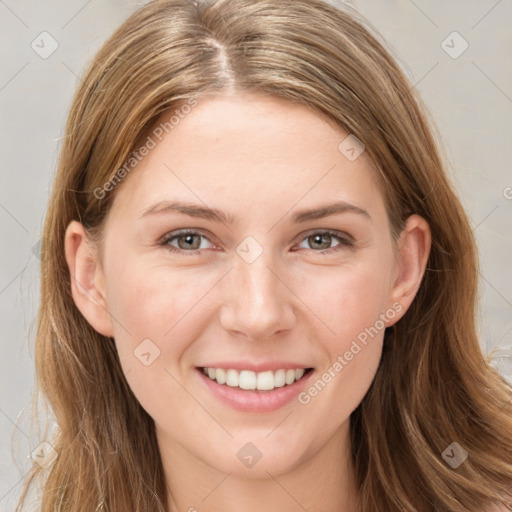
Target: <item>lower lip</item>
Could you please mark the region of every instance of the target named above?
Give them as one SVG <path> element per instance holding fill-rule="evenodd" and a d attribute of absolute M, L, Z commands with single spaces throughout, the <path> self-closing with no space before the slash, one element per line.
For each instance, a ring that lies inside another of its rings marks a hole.
<path fill-rule="evenodd" d="M 293 400 L 303 389 L 313 373 L 311 370 L 299 380 L 290 385 L 288 385 L 268 391 L 248 390 L 242 390 L 237 387 L 230 387 L 223 384 L 219 384 L 205 375 L 202 369 L 196 369 L 205 384 L 217 399 L 237 410 L 244 412 L 253 412 L 257 413 L 270 412 L 277 410 Z"/>

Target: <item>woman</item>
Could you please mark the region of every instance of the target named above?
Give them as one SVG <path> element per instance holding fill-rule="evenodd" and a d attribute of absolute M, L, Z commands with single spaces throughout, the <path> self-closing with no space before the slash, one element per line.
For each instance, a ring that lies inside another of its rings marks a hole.
<path fill-rule="evenodd" d="M 383 46 L 354 17 L 319 0 L 222 0 L 210 3 L 179 0 L 151 1 L 129 18 L 99 51 L 82 81 L 72 105 L 46 221 L 42 250 L 42 288 L 36 354 L 39 384 L 55 413 L 59 431 L 48 441 L 58 455 L 47 466 L 35 465 L 30 479 L 43 478 L 41 510 L 178 511 L 282 510 L 291 511 L 459 511 L 510 510 L 512 505 L 512 389 L 482 356 L 475 330 L 476 251 L 469 223 L 447 179 L 421 100 Z"/>

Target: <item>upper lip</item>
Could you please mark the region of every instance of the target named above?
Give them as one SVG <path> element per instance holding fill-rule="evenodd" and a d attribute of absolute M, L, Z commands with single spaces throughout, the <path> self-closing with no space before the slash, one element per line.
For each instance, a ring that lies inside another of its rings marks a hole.
<path fill-rule="evenodd" d="M 220 362 L 213 362 L 199 367 L 202 368 L 211 368 L 230 369 L 234 369 L 239 371 L 244 370 L 252 371 L 257 373 L 267 371 L 276 371 L 280 369 L 303 369 L 305 370 L 312 367 L 298 363 L 281 361 L 271 361 L 256 363 L 249 361 L 224 361 Z"/>

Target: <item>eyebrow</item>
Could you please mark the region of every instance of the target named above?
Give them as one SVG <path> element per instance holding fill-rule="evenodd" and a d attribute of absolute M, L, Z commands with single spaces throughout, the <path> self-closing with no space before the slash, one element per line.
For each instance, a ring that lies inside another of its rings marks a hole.
<path fill-rule="evenodd" d="M 177 201 L 161 201 L 146 209 L 139 218 L 141 218 L 151 215 L 178 214 L 186 215 L 192 217 L 215 221 L 230 225 L 234 224 L 236 220 L 235 216 L 214 208 L 206 207 L 198 204 L 188 203 Z M 361 215 L 371 220 L 370 214 L 365 210 L 357 206 L 344 201 L 338 201 L 314 208 L 297 211 L 292 215 L 292 222 L 297 224 L 319 219 L 338 214 L 349 213 L 353 213 Z"/>

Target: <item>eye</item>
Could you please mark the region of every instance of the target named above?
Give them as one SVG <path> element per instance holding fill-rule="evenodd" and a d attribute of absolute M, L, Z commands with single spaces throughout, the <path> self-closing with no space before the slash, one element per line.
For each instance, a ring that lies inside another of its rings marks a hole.
<path fill-rule="evenodd" d="M 207 248 L 201 242 L 201 238 L 209 242 L 209 238 L 197 231 L 189 230 L 182 230 L 177 232 L 173 232 L 166 235 L 160 240 L 160 245 L 166 247 L 172 252 L 180 253 L 190 255 L 195 255 L 200 254 L 201 250 Z M 327 230 L 323 231 L 318 231 L 310 233 L 303 241 L 309 244 L 314 251 L 320 254 L 329 254 L 344 248 L 355 248 L 355 243 L 351 237 L 345 233 L 336 231 Z M 333 239 L 336 239 L 340 242 L 334 247 L 331 246 Z"/>
<path fill-rule="evenodd" d="M 201 249 L 205 249 L 204 244 L 203 247 L 200 240 L 201 238 L 208 240 L 206 236 L 196 231 L 188 230 L 182 230 L 182 231 L 171 233 L 163 237 L 160 243 L 162 246 L 166 246 L 173 252 L 179 252 L 191 255 L 199 254 Z M 175 241 L 177 242 L 178 247 L 171 244 Z"/>
<path fill-rule="evenodd" d="M 305 238 L 303 240 L 307 243 L 314 249 L 321 249 L 313 251 L 321 254 L 330 254 L 345 247 L 354 248 L 355 244 L 352 238 L 348 235 L 342 232 L 327 230 L 325 231 L 318 231 L 311 233 Z M 331 244 L 334 239 L 338 239 L 340 243 L 332 248 Z"/>

